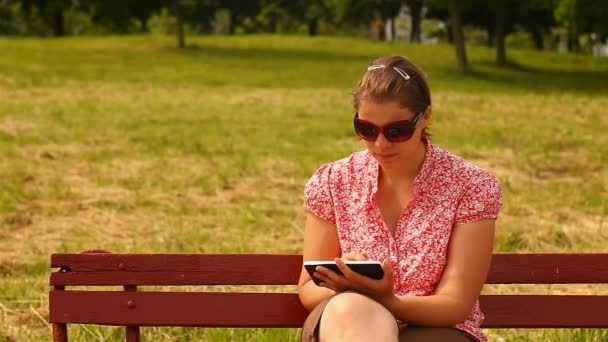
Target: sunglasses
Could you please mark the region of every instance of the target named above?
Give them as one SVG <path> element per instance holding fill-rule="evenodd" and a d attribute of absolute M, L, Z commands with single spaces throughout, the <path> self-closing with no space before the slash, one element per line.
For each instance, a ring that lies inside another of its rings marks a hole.
<path fill-rule="evenodd" d="M 382 126 L 378 126 L 371 122 L 364 120 L 358 118 L 358 113 L 356 113 L 353 121 L 356 134 L 364 140 L 372 142 L 376 141 L 377 138 L 381 132 L 387 140 L 392 143 L 405 141 L 411 138 L 422 116 L 423 112 L 419 112 L 412 121 L 408 120 L 403 120 L 392 122 Z"/>

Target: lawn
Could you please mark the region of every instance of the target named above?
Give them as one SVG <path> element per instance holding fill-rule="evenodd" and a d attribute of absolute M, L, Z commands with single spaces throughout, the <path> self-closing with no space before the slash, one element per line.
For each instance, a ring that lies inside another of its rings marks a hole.
<path fill-rule="evenodd" d="M 466 76 L 457 71 L 453 49 L 447 45 L 421 45 L 380 43 L 354 38 L 261 35 L 189 38 L 189 48 L 177 51 L 172 37 L 137 36 L 52 39 L 0 39 L 0 206 L 0 341 L 49 341 L 47 298 L 50 253 L 99 248 L 117 252 L 300 253 L 305 212 L 301 204 L 304 182 L 322 164 L 365 148 L 352 134 L 351 90 L 371 60 L 385 54 L 403 54 L 419 64 L 427 73 L 433 94 L 433 142 L 493 172 L 502 181 L 505 202 L 497 225 L 495 252 L 606 252 L 608 248 L 608 58 L 509 49 L 509 66 L 500 68 L 493 64 L 494 50 L 469 46 L 472 69 Z M 143 328 L 145 340 L 164 341 L 210 340 L 259 341 L 296 340 L 298 330 Z M 485 330 L 491 341 L 607 341 L 608 332 L 599 330 Z M 484 293 L 585 293 L 608 294 L 608 285 L 516 285 L 512 286 L 486 286 Z M 69 329 L 74 341 L 112 341 L 124 338 L 124 329 L 75 325 Z"/>

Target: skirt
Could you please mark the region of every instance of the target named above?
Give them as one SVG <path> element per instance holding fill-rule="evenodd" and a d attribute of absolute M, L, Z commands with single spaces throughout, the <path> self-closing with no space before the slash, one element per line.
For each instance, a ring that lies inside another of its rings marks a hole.
<path fill-rule="evenodd" d="M 399 324 L 399 342 L 415 342 L 419 341 L 430 342 L 480 342 L 477 338 L 467 332 L 460 329 L 448 327 L 429 327 L 415 326 L 403 324 Z M 319 325 L 322 314 L 326 306 L 333 297 L 333 296 L 324 300 L 311 311 L 302 328 L 301 337 L 301 342 L 319 342 Z"/>

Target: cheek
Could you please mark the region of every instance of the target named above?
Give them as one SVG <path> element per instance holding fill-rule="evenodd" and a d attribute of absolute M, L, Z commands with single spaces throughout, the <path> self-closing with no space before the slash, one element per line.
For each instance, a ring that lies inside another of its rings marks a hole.
<path fill-rule="evenodd" d="M 415 137 L 414 135 L 411 139 L 405 142 L 398 144 L 398 149 L 405 154 L 411 154 L 416 148 L 416 144 L 413 143 Z"/>
<path fill-rule="evenodd" d="M 370 142 L 365 140 L 362 140 L 364 143 L 367 149 L 371 151 L 372 150 L 374 149 L 374 142 Z"/>

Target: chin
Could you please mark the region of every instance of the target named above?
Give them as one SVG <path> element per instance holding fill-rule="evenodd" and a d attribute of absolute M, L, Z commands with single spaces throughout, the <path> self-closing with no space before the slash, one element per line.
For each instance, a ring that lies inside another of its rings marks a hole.
<path fill-rule="evenodd" d="M 375 152 L 374 156 L 379 163 L 391 163 L 399 160 L 399 154 L 397 153 L 384 153 L 380 154 Z"/>

